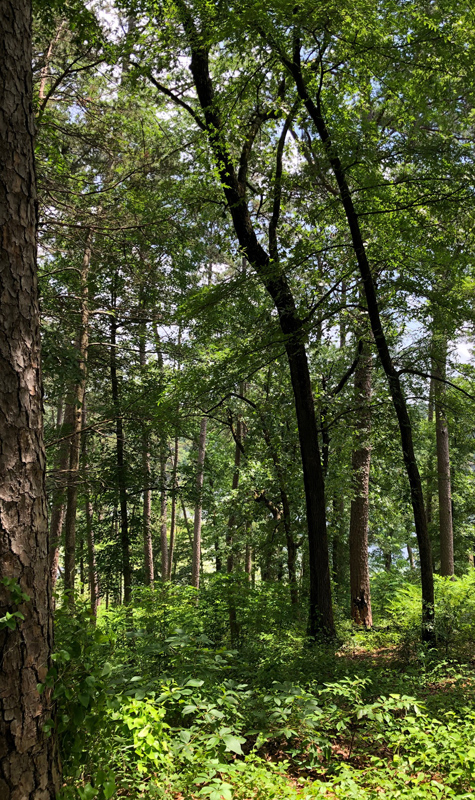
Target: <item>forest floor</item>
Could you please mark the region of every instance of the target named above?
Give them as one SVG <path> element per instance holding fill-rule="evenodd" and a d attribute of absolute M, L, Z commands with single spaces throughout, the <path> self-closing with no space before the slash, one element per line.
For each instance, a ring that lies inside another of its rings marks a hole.
<path fill-rule="evenodd" d="M 475 784 L 475 644 L 462 636 L 431 650 L 420 643 L 416 630 L 388 628 L 382 631 L 359 633 L 347 628 L 337 645 L 308 643 L 300 623 L 274 618 L 265 630 L 252 628 L 259 616 L 250 615 L 247 630 L 242 625 L 240 641 L 231 647 L 226 637 L 221 598 L 209 598 L 208 616 L 186 595 L 178 593 L 161 606 L 146 596 L 133 609 L 104 611 L 94 627 L 84 616 L 59 612 L 57 624 L 60 646 L 56 658 L 56 698 L 65 776 L 64 798 L 84 800 L 145 799 L 184 800 L 312 800 L 316 798 L 361 798 L 369 800 L 470 798 Z"/>

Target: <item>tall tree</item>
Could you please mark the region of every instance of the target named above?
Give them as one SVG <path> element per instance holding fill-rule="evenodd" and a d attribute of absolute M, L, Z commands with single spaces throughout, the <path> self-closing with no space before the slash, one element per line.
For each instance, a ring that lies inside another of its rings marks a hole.
<path fill-rule="evenodd" d="M 59 767 L 55 735 L 44 729 L 52 714 L 50 689 L 39 694 L 37 685 L 44 682 L 49 668 L 52 643 L 52 610 L 45 486 L 45 459 L 43 441 L 38 308 L 36 266 L 36 188 L 34 158 L 34 127 L 32 110 L 31 4 L 26 0 L 4 4 L 0 17 L 0 281 L 1 302 L 0 323 L 0 455 L 2 466 L 2 487 L 0 499 L 0 618 L 0 796 L 6 800 L 53 800 L 59 787 Z"/>

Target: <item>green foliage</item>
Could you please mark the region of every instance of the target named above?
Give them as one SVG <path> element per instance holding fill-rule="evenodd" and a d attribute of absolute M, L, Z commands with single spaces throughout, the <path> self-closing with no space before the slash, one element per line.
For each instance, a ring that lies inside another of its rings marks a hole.
<path fill-rule="evenodd" d="M 475 777 L 475 711 L 475 677 L 471 668 L 441 658 L 447 642 L 437 651 L 395 649 L 390 632 L 353 635 L 337 650 L 308 644 L 298 625 L 282 628 L 272 617 L 273 587 L 262 586 L 250 607 L 268 615 L 248 631 L 237 652 L 222 646 L 222 633 L 210 613 L 227 598 L 226 581 L 211 581 L 196 605 L 196 593 L 184 586 L 142 591 L 129 609 L 102 610 L 95 627 L 87 610 L 57 610 L 58 649 L 46 684 L 53 686 L 66 779 L 63 798 L 109 800 L 116 797 L 206 798 L 210 800 L 283 798 L 306 800 L 316 797 L 465 798 Z M 441 631 L 451 631 L 450 650 L 465 651 L 472 630 L 466 605 L 474 591 L 472 575 L 456 581 L 438 580 Z M 417 593 L 411 585 L 397 588 L 386 583 L 388 624 L 402 601 L 409 615 L 399 640 L 408 637 L 410 625 L 419 626 Z M 372 640 L 378 648 L 385 647 L 392 660 L 381 662 L 381 655 L 371 650 Z"/>

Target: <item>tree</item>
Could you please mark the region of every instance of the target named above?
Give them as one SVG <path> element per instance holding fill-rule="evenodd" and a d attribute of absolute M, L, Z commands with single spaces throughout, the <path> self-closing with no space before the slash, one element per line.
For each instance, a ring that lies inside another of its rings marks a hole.
<path fill-rule="evenodd" d="M 48 688 L 40 694 L 37 684 L 45 682 L 50 663 L 53 635 L 45 483 L 45 458 L 43 440 L 38 306 L 36 267 L 36 187 L 34 161 L 34 128 L 32 108 L 31 27 L 31 4 L 26 0 L 4 5 L 0 18 L 0 267 L 1 304 L 0 329 L 0 442 L 3 478 L 0 505 L 0 555 L 1 559 L 0 604 L 0 678 L 1 688 L 0 715 L 0 795 L 7 800 L 53 800 L 59 785 L 59 766 L 55 735 L 46 730 L 51 720 L 51 692 Z"/>

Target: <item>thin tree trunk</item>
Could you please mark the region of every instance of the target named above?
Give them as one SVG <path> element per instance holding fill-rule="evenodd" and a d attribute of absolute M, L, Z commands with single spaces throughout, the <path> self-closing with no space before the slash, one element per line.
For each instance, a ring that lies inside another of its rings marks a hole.
<path fill-rule="evenodd" d="M 252 550 L 252 546 L 250 540 L 251 527 L 251 523 L 246 524 L 246 536 L 245 559 L 245 572 L 247 576 L 249 583 L 253 582 L 252 581 L 252 571 L 253 567 Z"/>
<path fill-rule="evenodd" d="M 369 440 L 371 427 L 370 406 L 372 382 L 372 358 L 367 345 L 364 345 L 356 368 L 354 382 L 357 411 L 356 418 L 356 445 L 352 454 L 352 469 L 353 497 L 351 502 L 349 542 L 350 552 L 350 572 L 351 616 L 355 623 L 370 628 L 372 624 L 368 554 L 369 481 L 371 457 L 371 448 Z"/>
<path fill-rule="evenodd" d="M 14 3 L 3 3 L 0 18 L 0 281 L 1 303 L 0 326 L 0 430 L 2 478 L 0 500 L 0 617 L 14 613 L 13 626 L 1 626 L 0 634 L 0 798 L 6 800 L 54 800 L 61 785 L 55 726 L 49 727 L 53 707 L 50 688 L 45 686 L 53 643 L 53 625 L 45 475 L 45 457 L 43 437 L 39 315 L 36 262 L 36 183 L 34 165 L 34 133 L 32 84 L 31 5 L 27 0 L 18 0 Z M 38 693 L 37 684 L 43 684 L 43 693 Z"/>
<path fill-rule="evenodd" d="M 167 527 L 167 480 L 166 471 L 167 457 L 166 442 L 162 441 L 160 447 L 160 476 L 161 486 L 160 493 L 161 505 L 160 528 L 161 535 L 160 539 L 161 543 L 161 573 L 162 581 L 167 581 L 169 578 L 168 569 L 169 557 L 168 550 Z"/>
<path fill-rule="evenodd" d="M 67 479 L 70 455 L 70 440 L 69 436 L 73 427 L 74 411 L 71 403 L 67 403 L 62 421 L 58 430 L 63 441 L 60 443 L 55 471 L 57 484 L 52 496 L 51 518 L 50 523 L 49 539 L 52 587 L 54 589 L 57 580 L 59 561 L 59 551 L 64 521 Z"/>
<path fill-rule="evenodd" d="M 142 422 L 142 476 L 144 483 L 142 516 L 144 559 L 144 570 L 145 584 L 153 588 L 154 578 L 153 547 L 151 529 L 151 473 L 149 443 L 149 434 L 146 424 Z M 139 349 L 140 366 L 144 369 L 146 362 L 146 355 L 145 348 L 146 344 L 145 333 L 145 324 L 140 332 Z"/>
<path fill-rule="evenodd" d="M 446 385 L 444 381 L 446 377 L 447 347 L 447 338 L 443 337 L 435 362 L 435 377 L 439 379 L 434 381 L 434 400 L 436 419 L 437 476 L 438 481 L 440 547 L 440 571 L 442 576 L 452 576 L 454 572 L 454 548 L 452 511 L 451 478 L 448 425 L 445 411 L 446 401 Z"/>
<path fill-rule="evenodd" d="M 329 134 L 320 104 L 320 96 L 314 103 L 307 90 L 301 69 L 300 56 L 300 42 L 296 34 L 294 42 L 293 60 L 284 62 L 294 79 L 298 93 L 315 125 L 337 183 L 342 204 L 345 212 L 365 294 L 372 331 L 380 360 L 387 378 L 390 393 L 398 420 L 404 461 L 409 482 L 415 527 L 420 555 L 422 594 L 422 635 L 425 640 L 432 641 L 434 637 L 433 629 L 434 613 L 434 585 L 433 580 L 431 546 L 428 534 L 422 484 L 415 456 L 411 423 L 403 390 L 400 382 L 398 373 L 393 364 L 386 337 L 382 325 L 375 285 L 356 211 L 344 168 Z"/>
<path fill-rule="evenodd" d="M 170 527 L 168 556 L 168 573 L 169 579 L 171 579 L 175 542 L 176 516 L 177 494 L 177 475 L 179 451 L 179 441 L 178 436 L 175 436 L 173 461 L 172 476 L 172 499 L 171 506 Z"/>
<path fill-rule="evenodd" d="M 191 585 L 198 589 L 200 580 L 201 544 L 202 503 L 202 493 L 204 473 L 204 466 L 206 446 L 207 418 L 203 416 L 201 423 L 198 450 L 196 481 L 196 491 L 197 495 L 196 499 L 194 517 L 193 545 L 192 564 L 192 574 Z"/>
<path fill-rule="evenodd" d="M 127 606 L 131 599 L 131 592 L 132 578 L 130 560 L 130 548 L 128 524 L 127 485 L 126 467 L 124 455 L 124 436 L 122 415 L 119 391 L 119 383 L 117 371 L 117 321 L 116 314 L 117 300 L 114 289 L 112 297 L 112 310 L 110 334 L 111 343 L 110 354 L 110 370 L 113 406 L 116 418 L 116 456 L 120 511 L 120 535 L 122 562 L 122 574 L 124 582 L 124 602 Z"/>
<path fill-rule="evenodd" d="M 89 335 L 89 310 L 88 283 L 91 252 L 91 231 L 88 231 L 85 246 L 81 270 L 81 327 L 78 339 L 79 363 L 79 373 L 80 377 L 75 387 L 73 398 L 73 434 L 70 440 L 69 466 L 65 530 L 64 588 L 68 595 L 69 604 L 74 604 L 75 577 L 76 567 L 76 523 L 82 422 L 82 410 L 86 385 Z"/>
<path fill-rule="evenodd" d="M 408 543 L 406 546 L 407 548 L 408 558 L 411 570 L 415 570 L 415 565 L 414 556 L 412 548 Z"/>
<path fill-rule="evenodd" d="M 91 610 L 94 620 L 97 615 L 97 610 L 99 605 L 100 593 L 95 551 L 95 542 L 93 524 L 93 509 L 90 497 L 89 478 L 89 467 L 87 447 L 87 436 L 83 436 L 82 451 L 85 492 L 86 539 L 87 545 L 88 581 L 89 589 Z M 87 416 L 86 399 L 84 397 L 82 426 L 84 431 L 87 421 Z"/>
<path fill-rule="evenodd" d="M 243 424 L 240 417 L 237 422 L 236 433 L 236 439 L 234 461 L 234 470 L 232 480 L 232 492 L 235 493 L 239 485 L 239 481 L 241 458 L 241 450 L 243 435 Z M 235 543 L 234 539 L 236 520 L 234 512 L 232 512 L 229 517 L 226 535 L 227 559 L 227 573 L 229 574 L 233 571 L 235 558 L 234 549 Z M 232 501 L 234 504 L 234 496 Z"/>

